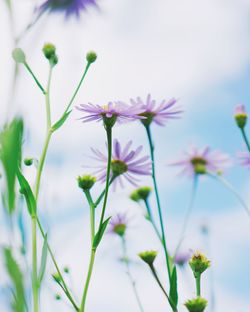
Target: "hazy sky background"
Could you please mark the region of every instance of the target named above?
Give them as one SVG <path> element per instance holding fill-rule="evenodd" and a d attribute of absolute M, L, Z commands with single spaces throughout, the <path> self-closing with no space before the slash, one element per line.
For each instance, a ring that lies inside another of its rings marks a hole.
<path fill-rule="evenodd" d="M 25 51 L 29 64 L 44 83 L 47 78 L 48 70 L 46 61 L 41 52 L 44 42 L 53 42 L 57 47 L 59 62 L 55 69 L 52 85 L 52 116 L 55 121 L 64 109 L 85 66 L 85 55 L 88 50 L 95 50 L 98 55 L 76 100 L 75 105 L 88 102 L 103 104 L 111 100 L 128 100 L 139 95 L 145 98 L 149 92 L 158 100 L 177 97 L 185 112 L 182 119 L 171 122 L 164 127 L 153 126 L 153 135 L 155 140 L 158 176 L 170 249 L 174 250 L 190 195 L 191 181 L 177 176 L 175 168 L 167 167 L 168 163 L 182 156 L 182 152 L 192 143 L 202 147 L 207 145 L 230 154 L 232 158 L 245 147 L 232 118 L 235 104 L 244 103 L 250 113 L 250 96 L 248 91 L 250 84 L 250 1 L 246 0 L 139 0 L 135 1 L 99 0 L 99 9 L 92 8 L 83 13 L 80 20 L 65 20 L 60 14 L 44 16 L 20 44 Z M 52 139 L 43 177 L 39 211 L 44 224 L 49 230 L 50 240 L 60 264 L 71 267 L 74 293 L 80 298 L 87 266 L 89 251 L 88 208 L 85 200 L 76 184 L 76 176 L 85 172 L 83 165 L 89 162 L 90 146 L 105 149 L 105 133 L 100 124 L 82 124 L 78 119 L 80 115 L 78 111 L 74 111 L 66 124 Z M 203 250 L 212 259 L 212 269 L 204 279 L 204 297 L 210 299 L 211 280 L 214 288 L 216 308 L 207 312 L 250 312 L 250 250 L 250 221 L 233 195 L 214 181 L 205 178 L 199 186 L 194 211 L 183 246 L 183 250 L 190 248 Z M 7 105 L 13 64 L 10 54 L 12 50 L 7 10 L 2 0 L 0 6 L 0 33 L 1 43 L 0 73 L 1 123 L 5 120 L 8 110 L 11 116 L 17 113 L 23 114 L 26 122 L 25 156 L 39 157 L 45 133 L 45 108 L 41 92 L 22 67 L 13 108 Z M 124 268 L 117 260 L 121 255 L 119 238 L 106 236 L 99 250 L 89 293 L 88 310 L 93 312 L 104 311 L 134 312 L 138 311 Z M 146 267 L 137 259 L 136 254 L 145 249 L 161 249 L 153 231 L 142 216 L 142 210 L 128 199 L 128 195 L 133 188 L 128 187 L 110 195 L 108 214 L 126 210 L 133 220 L 127 236 L 130 255 L 137 262 L 132 268 L 146 312 L 169 311 L 167 303 L 155 284 Z M 144 144 L 144 153 L 149 153 L 144 130 L 138 122 L 114 128 L 114 136 L 124 142 L 133 139 L 135 145 Z M 249 172 L 241 168 L 235 160 L 234 165 L 225 175 L 237 188 L 243 197 L 250 203 L 250 188 Z M 52 299 L 57 289 L 48 274 L 42 290 L 42 311 L 71 311 Z M 33 1 L 25 0 L 13 0 L 15 8 L 16 28 L 19 34 L 32 15 Z M 194 295 L 195 285 L 189 270 L 179 272 L 180 303 Z M 162 253 L 156 263 L 163 281 L 166 275 Z M 208 225 L 210 234 L 208 239 L 201 236 L 200 228 L 203 223 Z M 26 174 L 32 182 L 35 173 L 34 169 L 28 168 Z M 0 243 L 6 243 L 6 232 L 2 229 Z M 53 265 L 49 262 L 47 274 L 54 272 Z M 148 184 L 151 180 L 145 179 L 141 185 Z M 185 311 L 181 304 L 180 311 Z"/>

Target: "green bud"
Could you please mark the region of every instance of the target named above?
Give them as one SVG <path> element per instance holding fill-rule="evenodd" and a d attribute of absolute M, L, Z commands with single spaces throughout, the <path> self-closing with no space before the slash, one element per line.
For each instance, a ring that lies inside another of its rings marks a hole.
<path fill-rule="evenodd" d="M 27 166 L 31 166 L 33 163 L 33 158 L 25 158 L 24 160 L 24 164 Z"/>
<path fill-rule="evenodd" d="M 69 268 L 68 267 L 64 267 L 64 271 L 67 275 L 69 272 Z"/>
<path fill-rule="evenodd" d="M 97 58 L 97 54 L 93 51 L 89 51 L 86 56 L 86 59 L 88 63 L 94 63 L 95 62 Z"/>
<path fill-rule="evenodd" d="M 149 251 L 145 251 L 138 254 L 139 257 L 146 263 L 151 266 L 155 260 L 155 259 L 157 255 L 157 251 L 151 250 Z"/>
<path fill-rule="evenodd" d="M 234 115 L 236 123 L 240 129 L 244 129 L 247 123 L 248 115 L 245 109 L 244 105 L 238 105 L 235 109 L 235 115 Z"/>
<path fill-rule="evenodd" d="M 59 274 L 57 273 L 53 273 L 55 274 L 52 274 L 53 279 L 58 283 L 62 282 L 61 281 L 61 278 Z"/>
<path fill-rule="evenodd" d="M 198 252 L 196 252 L 192 257 L 190 261 L 189 260 L 189 264 L 193 272 L 195 277 L 199 276 L 200 275 L 206 270 L 210 267 L 210 262 L 202 253 Z"/>
<path fill-rule="evenodd" d="M 197 298 L 189 300 L 183 305 L 185 305 L 189 312 L 203 312 L 207 306 L 207 302 L 208 303 L 206 299 L 199 297 L 197 297 Z"/>
<path fill-rule="evenodd" d="M 90 190 L 92 188 L 96 181 L 96 178 L 90 175 L 83 175 L 85 176 L 80 176 L 77 178 L 78 184 L 79 187 L 84 191 Z"/>
<path fill-rule="evenodd" d="M 61 296 L 58 294 L 56 294 L 55 297 L 56 300 L 61 300 Z"/>
<path fill-rule="evenodd" d="M 56 49 L 55 45 L 50 43 L 46 43 L 46 45 L 45 43 L 42 50 L 45 57 L 49 60 L 52 59 L 50 58 L 55 56 Z"/>
<path fill-rule="evenodd" d="M 147 186 L 143 187 L 141 187 L 133 191 L 130 195 L 130 199 L 135 200 L 133 201 L 139 202 L 141 200 L 147 200 L 147 199 L 150 194 L 152 190 L 152 188 Z"/>
<path fill-rule="evenodd" d="M 25 54 L 21 48 L 17 48 L 12 51 L 12 56 L 14 60 L 18 63 L 23 63 L 23 65 L 26 61 L 26 57 Z"/>

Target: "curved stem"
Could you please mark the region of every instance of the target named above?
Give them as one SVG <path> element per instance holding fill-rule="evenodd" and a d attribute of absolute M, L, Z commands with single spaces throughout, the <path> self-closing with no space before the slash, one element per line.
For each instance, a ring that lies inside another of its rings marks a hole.
<path fill-rule="evenodd" d="M 42 85 L 39 81 L 38 79 L 30 67 L 26 61 L 24 64 L 24 65 L 33 78 L 37 85 L 44 95 L 46 94 L 46 92 Z"/>
<path fill-rule="evenodd" d="M 147 199 L 144 200 L 144 201 L 148 216 L 148 219 L 149 221 L 152 225 L 155 231 L 155 232 L 161 243 L 162 245 L 163 243 L 162 238 L 160 233 L 156 225 L 152 215 L 151 209 L 149 203 Z"/>
<path fill-rule="evenodd" d="M 145 312 L 144 311 L 139 295 L 137 290 L 136 283 L 131 273 L 130 268 L 129 262 L 127 254 L 126 242 L 124 236 L 121 237 L 122 242 L 123 258 L 123 260 L 125 264 L 126 268 L 126 272 L 129 278 L 136 300 L 138 304 L 139 309 L 141 312 Z"/>
<path fill-rule="evenodd" d="M 249 152 L 250 152 L 250 143 L 249 142 L 244 128 L 240 128 L 241 130 L 241 134 L 242 132 L 243 139 L 246 145 Z"/>
<path fill-rule="evenodd" d="M 178 243 L 174 254 L 174 258 L 175 258 L 179 250 L 184 238 L 187 228 L 188 224 L 192 211 L 194 204 L 195 198 L 197 193 L 198 181 L 198 175 L 195 175 L 193 180 L 193 184 L 191 196 L 190 200 L 185 216 L 181 231 L 180 238 Z"/>
<path fill-rule="evenodd" d="M 51 248 L 47 240 L 47 246 L 50 256 L 58 274 L 62 283 L 62 289 L 63 289 L 65 294 L 69 300 L 72 304 L 76 311 L 80 310 L 79 309 L 77 305 L 72 297 L 70 292 L 68 288 L 61 272 L 55 258 Z M 44 240 L 46 236 L 39 219 L 37 216 L 37 223 L 40 231 L 42 235 L 42 236 Z"/>
<path fill-rule="evenodd" d="M 107 170 L 106 181 L 105 192 L 104 197 L 103 206 L 100 219 L 99 228 L 100 229 L 104 219 L 107 202 L 109 189 L 110 181 L 111 166 L 112 152 L 112 127 L 107 127 L 106 130 L 107 135 L 108 151 L 108 155 Z"/>
<path fill-rule="evenodd" d="M 166 245 L 166 241 L 164 228 L 162 212 L 160 202 L 159 194 L 156 180 L 155 167 L 154 151 L 154 147 L 151 134 L 150 127 L 151 126 L 145 126 L 149 143 L 150 148 L 150 152 L 152 164 L 152 176 L 153 182 L 156 198 L 158 212 L 159 216 L 161 232 L 162 242 L 164 250 L 167 268 L 168 273 L 169 283 L 171 283 L 171 270 L 169 257 Z"/>
<path fill-rule="evenodd" d="M 240 195 L 235 189 L 226 179 L 219 175 L 216 175 L 212 173 L 206 173 L 212 178 L 223 184 L 226 188 L 232 192 L 236 197 L 245 210 L 248 215 L 249 217 L 250 215 L 250 211 L 247 205 L 241 197 Z"/>
<path fill-rule="evenodd" d="M 33 306 L 34 312 L 38 312 L 39 308 L 39 288 L 37 274 L 37 247 L 36 228 L 36 216 L 33 216 L 31 220 L 32 222 L 32 282 L 33 302 Z"/>

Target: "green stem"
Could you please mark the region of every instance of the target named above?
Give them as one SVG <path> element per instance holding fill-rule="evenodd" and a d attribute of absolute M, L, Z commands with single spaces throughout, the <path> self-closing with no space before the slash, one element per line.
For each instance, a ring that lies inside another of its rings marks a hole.
<path fill-rule="evenodd" d="M 47 132 L 49 132 L 51 127 L 51 116 L 50 99 L 50 89 L 52 74 L 53 67 L 51 66 L 50 65 L 49 74 L 47 85 L 45 97 L 46 107 L 46 111 L 47 127 Z"/>
<path fill-rule="evenodd" d="M 105 188 L 94 203 L 94 206 L 97 207 L 103 198 L 106 192 L 106 188 Z M 112 176 L 109 182 L 109 186 L 111 185 L 117 176 Z"/>
<path fill-rule="evenodd" d="M 71 294 L 68 288 L 61 272 L 59 268 L 53 253 L 51 248 L 48 242 L 47 241 L 47 246 L 50 256 L 58 274 L 62 283 L 62 289 L 64 290 L 65 294 L 69 300 L 72 304 L 76 311 L 79 311 L 79 309 L 71 295 Z M 40 231 L 42 235 L 42 236 L 44 240 L 46 236 L 41 224 L 39 218 L 37 218 L 37 223 Z"/>
<path fill-rule="evenodd" d="M 106 130 L 107 135 L 108 151 L 108 156 L 107 169 L 106 182 L 104 199 L 103 204 L 101 215 L 100 219 L 99 228 L 100 229 L 102 225 L 104 219 L 107 202 L 109 189 L 110 181 L 111 166 L 112 152 L 112 127 L 107 127 Z"/>
<path fill-rule="evenodd" d="M 64 112 L 64 114 L 67 113 L 71 106 L 81 86 L 87 73 L 89 68 L 90 68 L 91 63 L 87 63 L 86 67 L 85 68 L 84 72 L 78 84 L 76 89 L 71 98 L 68 105 L 67 106 Z"/>
<path fill-rule="evenodd" d="M 172 308 L 173 312 L 178 312 L 178 311 L 174 304 L 171 300 L 171 299 L 168 295 L 162 284 L 160 280 L 153 264 L 151 264 L 150 266 L 149 264 L 150 271 L 151 269 L 152 274 L 161 290 L 162 290 L 163 293 L 166 297 L 169 303 Z"/>
<path fill-rule="evenodd" d="M 33 304 L 34 312 L 38 312 L 39 308 L 39 290 L 37 274 L 37 247 L 36 228 L 36 216 L 33 216 L 31 222 L 32 220 L 32 284 L 33 300 Z"/>
<path fill-rule="evenodd" d="M 201 274 L 197 274 L 195 277 L 196 281 L 196 293 L 197 297 L 200 297 L 201 295 Z"/>
<path fill-rule="evenodd" d="M 155 232 L 161 243 L 162 244 L 163 244 L 161 235 L 156 225 L 152 215 L 151 209 L 149 203 L 147 199 L 144 200 L 144 201 L 148 216 L 148 219 L 149 221 L 152 225 L 155 231 Z"/>
<path fill-rule="evenodd" d="M 93 244 L 95 233 L 95 205 L 92 198 L 91 194 L 90 194 L 89 190 L 87 190 L 84 192 L 88 202 L 90 209 L 90 219 L 91 235 L 91 247 Z"/>
<path fill-rule="evenodd" d="M 150 148 L 150 152 L 152 164 L 152 176 L 153 182 L 156 198 L 158 212 L 159 216 L 161 232 L 162 242 L 165 255 L 166 262 L 167 268 L 168 273 L 169 283 L 171 283 L 171 269 L 170 264 L 169 257 L 166 245 L 166 241 L 164 228 L 162 212 L 160 202 L 159 194 L 156 180 L 155 167 L 154 151 L 154 147 L 151 134 L 150 127 L 151 126 L 145 126 L 149 143 Z"/>
<path fill-rule="evenodd" d="M 250 143 L 249 142 L 244 128 L 240 128 L 241 130 L 242 135 L 245 143 L 249 152 L 250 152 Z"/>
<path fill-rule="evenodd" d="M 46 92 L 45 90 L 33 72 L 29 65 L 25 62 L 24 65 L 33 78 L 37 85 L 43 93 L 45 96 Z"/>
<path fill-rule="evenodd" d="M 245 210 L 248 215 L 249 217 L 250 215 L 250 211 L 247 205 L 241 197 L 240 195 L 230 183 L 224 178 L 220 175 L 216 175 L 212 173 L 208 172 L 206 173 L 212 178 L 223 184 L 226 188 L 232 192 L 236 197 Z"/>
<path fill-rule="evenodd" d="M 136 283 L 131 273 L 129 264 L 129 260 L 128 260 L 126 244 L 125 238 L 123 235 L 121 238 L 122 242 L 123 258 L 123 260 L 125 264 L 126 268 L 126 272 L 129 278 L 136 300 L 138 304 L 139 309 L 141 312 L 145 312 L 144 311 L 139 295 L 137 290 Z"/>
<path fill-rule="evenodd" d="M 174 258 L 175 258 L 179 250 L 184 238 L 187 228 L 188 224 L 191 214 L 194 204 L 195 199 L 197 192 L 198 181 L 198 177 L 197 173 L 194 177 L 193 181 L 193 185 L 192 190 L 190 201 L 185 215 L 184 220 L 181 231 L 180 238 L 178 243 L 174 254 Z"/>
<path fill-rule="evenodd" d="M 94 263 L 95 259 L 96 250 L 93 248 L 92 247 L 91 254 L 89 265 L 87 277 L 84 289 L 81 305 L 79 312 L 83 312 L 85 311 L 85 307 L 88 291 L 91 278 L 93 270 Z"/>

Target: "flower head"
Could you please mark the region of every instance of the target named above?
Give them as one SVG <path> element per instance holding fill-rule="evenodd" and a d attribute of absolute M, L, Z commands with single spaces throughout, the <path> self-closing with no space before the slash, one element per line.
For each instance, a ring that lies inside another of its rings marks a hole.
<path fill-rule="evenodd" d="M 193 272 L 195 277 L 198 275 L 202 274 L 205 271 L 210 267 L 210 260 L 207 259 L 206 256 L 199 252 L 196 252 L 192 257 L 189 262 L 189 264 Z"/>
<path fill-rule="evenodd" d="M 100 106 L 102 105 L 95 105 L 90 103 L 86 104 L 81 104 L 77 109 L 87 114 L 80 118 L 83 122 L 94 121 L 103 121 L 105 126 L 109 126 L 111 127 L 117 122 L 121 123 L 121 122 L 134 120 L 137 119 L 142 119 L 143 117 L 138 115 L 142 110 L 138 105 L 130 106 L 120 101 L 110 102 L 106 105 Z"/>
<path fill-rule="evenodd" d="M 77 17 L 79 17 L 81 11 L 82 11 L 86 10 L 88 6 L 97 6 L 96 0 L 47 0 L 40 6 L 39 10 L 42 12 L 46 11 L 53 12 L 61 12 L 65 13 L 66 17 L 72 16 L 74 15 Z"/>
<path fill-rule="evenodd" d="M 109 233 L 112 233 L 117 235 L 121 237 L 123 237 L 125 234 L 127 227 L 128 221 L 127 216 L 128 215 L 119 213 L 114 218 L 113 216 L 110 222 L 110 228 Z"/>
<path fill-rule="evenodd" d="M 135 99 L 131 99 L 132 106 L 133 105 L 138 105 L 141 107 L 142 111 L 140 115 L 145 117 L 146 118 L 141 120 L 144 125 L 148 126 L 153 122 L 161 126 L 164 126 L 165 122 L 166 122 L 171 119 L 174 119 L 179 118 L 182 111 L 179 107 L 174 108 L 177 102 L 177 100 L 173 98 L 169 101 L 163 100 L 162 101 L 159 105 L 160 106 L 156 106 L 156 101 L 152 99 L 150 94 L 149 94 L 144 102 L 139 96 Z"/>
<path fill-rule="evenodd" d="M 250 169 L 250 152 L 241 152 L 240 154 L 239 152 L 239 157 L 240 163 L 242 166 L 247 168 Z"/>
<path fill-rule="evenodd" d="M 84 175 L 82 176 L 78 176 L 77 180 L 79 188 L 80 188 L 84 191 L 88 191 L 92 188 L 96 181 L 96 177 L 89 175 Z"/>
<path fill-rule="evenodd" d="M 235 117 L 236 124 L 237 124 L 239 128 L 243 129 L 245 126 L 246 125 L 248 116 L 246 111 L 244 105 L 238 105 L 237 107 L 236 105 L 234 117 Z"/>
<path fill-rule="evenodd" d="M 137 186 L 136 182 L 139 180 L 135 177 L 138 175 L 151 175 L 151 163 L 149 156 L 145 156 L 141 157 L 139 156 L 142 150 L 142 146 L 140 146 L 134 150 L 131 149 L 132 141 L 129 141 L 123 149 L 120 144 L 116 138 L 113 142 L 113 149 L 111 165 L 111 175 L 114 179 L 114 188 L 118 182 L 123 188 L 123 178 L 132 184 L 132 185 Z M 107 156 L 105 155 L 97 149 L 91 149 L 94 154 L 94 158 L 101 162 L 96 173 L 99 180 L 105 182 L 106 178 L 106 174 Z"/>
<path fill-rule="evenodd" d="M 138 254 L 138 255 L 143 261 L 149 265 L 152 265 L 154 262 L 157 255 L 157 251 L 153 250 L 149 250 L 151 251 L 145 251 Z"/>
<path fill-rule="evenodd" d="M 185 175 L 190 176 L 206 174 L 207 172 L 218 173 L 230 164 L 230 160 L 228 156 L 218 151 L 211 151 L 209 147 L 206 147 L 202 149 L 198 149 L 198 148 L 194 146 L 190 146 L 189 150 L 185 153 L 185 157 L 181 160 L 170 164 L 171 165 L 183 167 L 182 171 L 179 173 Z"/>
<path fill-rule="evenodd" d="M 207 306 L 208 303 L 206 299 L 199 297 L 197 297 L 197 298 L 189 300 L 184 304 L 188 310 L 190 312 L 203 312 Z"/>
<path fill-rule="evenodd" d="M 147 199 L 152 191 L 152 188 L 147 186 L 142 187 L 138 188 L 137 189 L 133 191 L 130 195 L 130 197 L 133 201 L 138 202 L 141 200 L 147 200 Z"/>

